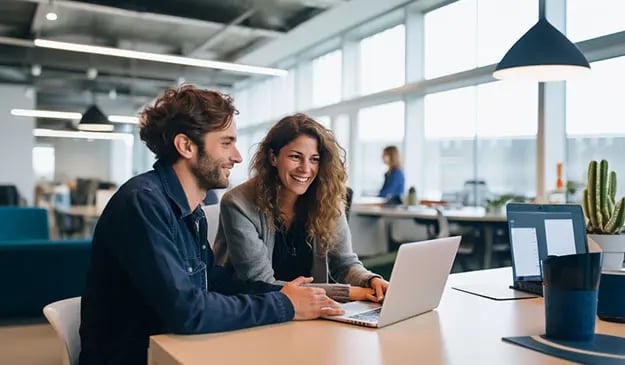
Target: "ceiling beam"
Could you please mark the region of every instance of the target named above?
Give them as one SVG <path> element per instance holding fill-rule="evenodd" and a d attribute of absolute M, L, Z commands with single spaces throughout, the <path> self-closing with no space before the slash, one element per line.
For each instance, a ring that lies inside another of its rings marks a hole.
<path fill-rule="evenodd" d="M 230 31 L 235 26 L 239 24 L 247 19 L 255 13 L 255 9 L 250 9 L 240 15 L 211 36 L 205 41 L 195 49 L 187 53 L 186 55 L 191 57 L 196 55 L 210 48 L 222 39 L 224 35 Z"/>
<path fill-rule="evenodd" d="M 143 19 L 147 19 L 175 25 L 192 25 L 208 27 L 218 30 L 222 28 L 224 24 L 222 23 L 192 18 L 188 18 L 172 15 L 160 14 L 148 12 L 142 12 L 83 2 L 64 0 L 54 0 L 54 5 L 60 8 L 64 7 L 79 10 L 105 14 L 113 16 L 126 17 L 132 19 L 132 21 L 140 21 Z M 284 32 L 259 28 L 255 28 L 237 25 L 233 25 L 229 31 L 235 34 L 247 35 L 251 34 L 264 37 L 273 38 L 278 38 L 285 34 Z M 14 0 L 18 1 L 42 4 L 48 4 L 50 0 Z"/>

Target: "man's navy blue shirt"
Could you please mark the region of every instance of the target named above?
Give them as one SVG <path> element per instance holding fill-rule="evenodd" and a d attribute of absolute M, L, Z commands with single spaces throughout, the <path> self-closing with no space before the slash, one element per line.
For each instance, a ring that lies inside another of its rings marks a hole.
<path fill-rule="evenodd" d="M 191 334 L 224 331 L 291 320 L 295 313 L 289 299 L 279 291 L 280 287 L 260 282 L 246 282 L 236 279 L 221 267 L 214 265 L 213 253 L 207 241 L 207 225 L 203 211 L 199 206 L 191 210 L 181 185 L 171 166 L 157 161 L 153 170 L 130 179 L 111 199 L 97 223 L 93 239 L 91 264 L 82 298 L 80 335 L 82 348 L 80 356 L 80 364 L 146 364 L 149 336 L 161 333 Z"/>

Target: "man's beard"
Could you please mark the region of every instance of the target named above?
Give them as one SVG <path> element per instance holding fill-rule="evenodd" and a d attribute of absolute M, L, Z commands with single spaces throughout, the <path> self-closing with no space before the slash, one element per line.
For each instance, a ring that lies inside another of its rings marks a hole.
<path fill-rule="evenodd" d="M 200 149 L 198 152 L 198 156 L 197 163 L 191 167 L 191 171 L 201 189 L 206 190 L 217 188 L 225 188 L 228 186 L 229 182 L 227 177 L 223 177 L 221 173 L 222 169 L 222 160 L 213 159 Z"/>

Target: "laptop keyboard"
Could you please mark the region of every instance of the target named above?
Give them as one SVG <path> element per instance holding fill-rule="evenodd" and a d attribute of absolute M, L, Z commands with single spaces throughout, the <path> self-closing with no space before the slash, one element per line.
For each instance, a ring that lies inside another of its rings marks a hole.
<path fill-rule="evenodd" d="M 543 296 L 543 288 L 542 283 L 536 282 L 531 282 L 517 281 L 519 282 L 515 282 L 512 288 L 515 289 L 534 294 L 538 295 Z"/>
<path fill-rule="evenodd" d="M 377 322 L 382 308 L 380 307 L 372 310 L 356 314 L 349 317 L 350 319 L 366 321 L 371 322 Z"/>

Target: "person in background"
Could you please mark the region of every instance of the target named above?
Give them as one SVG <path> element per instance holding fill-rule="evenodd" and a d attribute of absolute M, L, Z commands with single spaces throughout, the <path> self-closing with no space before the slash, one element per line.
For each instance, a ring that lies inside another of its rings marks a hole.
<path fill-rule="evenodd" d="M 403 197 L 405 186 L 405 178 L 404 173 L 402 170 L 401 161 L 398 148 L 395 146 L 386 146 L 383 151 L 383 161 L 388 168 L 384 176 L 384 183 L 378 195 L 379 197 L 388 198 L 399 197 L 400 199 Z"/>
<path fill-rule="evenodd" d="M 221 267 L 214 265 L 214 256 L 207 239 L 207 223 L 200 205 L 209 189 L 227 187 L 232 166 L 242 161 L 235 144 L 237 136 L 233 116 L 236 112 L 230 96 L 186 85 L 176 89 L 169 89 L 141 114 L 140 137 L 158 158 L 153 170 L 130 179 L 113 195 L 98 221 L 93 238 L 91 264 L 81 302 L 80 338 L 81 342 L 80 364 L 146 364 L 149 336 L 162 333 L 192 334 L 223 331 L 300 319 L 310 319 L 325 315 L 342 313 L 339 304 L 328 298 L 322 289 L 301 287 L 313 279 L 299 277 L 284 286 L 244 281 L 235 278 Z"/>
<path fill-rule="evenodd" d="M 311 118 L 303 114 L 296 114 L 284 118 L 274 125 L 261 143 L 251 163 L 252 178 L 226 193 L 221 200 L 220 223 L 214 248 L 218 263 L 232 268 L 241 279 L 262 281 L 281 284 L 300 276 L 313 276 L 313 285 L 324 288 L 330 297 L 339 301 L 364 300 L 378 301 L 382 299 L 388 286 L 387 282 L 379 276 L 365 269 L 352 249 L 350 231 L 345 217 L 346 175 L 341 148 L 330 131 Z"/>

